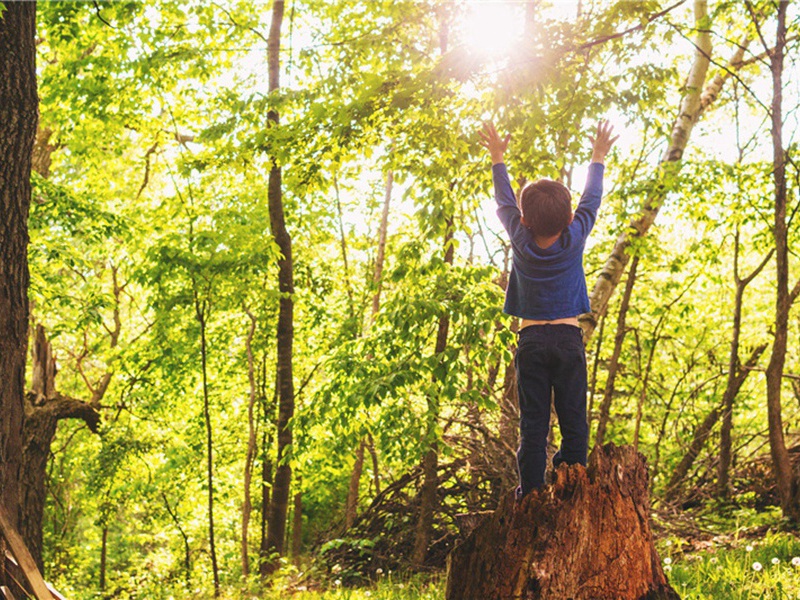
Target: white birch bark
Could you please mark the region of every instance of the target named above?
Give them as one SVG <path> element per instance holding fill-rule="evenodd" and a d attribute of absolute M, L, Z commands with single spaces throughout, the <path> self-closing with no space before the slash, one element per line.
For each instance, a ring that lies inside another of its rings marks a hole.
<path fill-rule="evenodd" d="M 695 0 L 694 13 L 697 35 L 694 43 L 696 47 L 693 64 L 687 80 L 679 113 L 674 122 L 668 147 L 661 161 L 662 169 L 671 164 L 680 169 L 680 162 L 694 126 L 704 110 L 716 97 L 726 77 L 712 81 L 708 88 L 704 89 L 705 80 L 710 62 L 712 47 L 710 32 L 708 28 L 708 10 L 706 0 Z M 591 312 L 580 317 L 586 341 L 590 338 L 600 317 L 605 313 L 609 300 L 620 280 L 630 256 L 627 251 L 633 240 L 644 236 L 652 225 L 667 193 L 664 185 L 659 185 L 644 204 L 640 213 L 620 235 L 598 278 L 590 296 Z"/>

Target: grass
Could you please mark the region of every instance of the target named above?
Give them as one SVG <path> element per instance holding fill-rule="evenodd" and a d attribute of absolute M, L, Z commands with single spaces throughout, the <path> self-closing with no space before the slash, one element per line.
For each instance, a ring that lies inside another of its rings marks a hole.
<path fill-rule="evenodd" d="M 800 599 L 800 538 L 788 533 L 767 533 L 761 537 L 752 537 L 752 529 L 749 536 L 724 535 L 702 542 L 689 542 L 678 537 L 665 538 L 657 541 L 657 549 L 669 581 L 682 600 L 767 600 Z M 312 576 L 310 571 L 305 575 L 296 567 L 287 564 L 277 575 L 271 587 L 263 589 L 255 578 L 246 586 L 224 586 L 220 600 L 443 600 L 445 587 L 444 574 L 416 575 L 388 572 L 363 587 L 348 588 L 332 573 L 329 578 Z M 156 593 L 135 594 L 127 597 L 172 600 L 187 598 L 212 600 L 213 596 L 206 585 L 190 593 L 163 589 Z M 83 598 L 101 598 L 101 595 L 79 596 Z"/>
<path fill-rule="evenodd" d="M 669 544 L 670 539 L 658 545 L 671 584 L 683 600 L 751 600 L 762 599 L 767 600 L 795 599 L 800 598 L 800 540 L 791 534 L 768 534 L 760 540 L 739 540 L 730 548 L 716 548 L 712 546 L 700 552 L 682 553 L 678 543 Z"/>
<path fill-rule="evenodd" d="M 683 600 L 776 600 L 800 598 L 800 539 L 788 533 L 770 533 L 759 539 L 742 539 L 730 541 L 718 546 L 710 543 L 700 551 L 687 551 L 687 544 L 678 538 L 658 541 L 658 551 L 664 562 L 665 570 L 671 584 Z M 445 583 L 443 577 L 425 578 L 389 575 L 368 588 L 346 589 L 334 586 L 326 591 L 297 591 L 290 597 L 294 600 L 443 600 Z M 277 593 L 270 600 L 287 597 L 284 590 L 282 595 Z"/>

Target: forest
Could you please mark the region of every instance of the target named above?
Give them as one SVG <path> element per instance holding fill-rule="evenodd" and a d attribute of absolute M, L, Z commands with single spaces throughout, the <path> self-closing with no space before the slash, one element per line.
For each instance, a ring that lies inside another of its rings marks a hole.
<path fill-rule="evenodd" d="M 662 571 L 681 599 L 796 598 L 800 592 L 800 230 L 800 40 L 800 9 L 789 0 L 73 0 L 0 3 L 0 504 L 50 587 L 67 599 L 444 599 L 447 555 L 464 540 L 463 517 L 493 512 L 516 485 L 519 414 L 514 360 L 519 320 L 502 312 L 513 249 L 495 211 L 491 163 L 478 133 L 487 121 L 511 136 L 505 158 L 514 190 L 540 177 L 561 181 L 577 203 L 583 189 L 598 121 L 607 119 L 621 136 L 606 159 L 603 201 L 583 257 L 591 311 L 580 317 L 587 359 L 589 446 L 630 447 L 646 459 L 652 532 Z M 561 436 L 554 420 L 549 441 L 551 456 Z"/>

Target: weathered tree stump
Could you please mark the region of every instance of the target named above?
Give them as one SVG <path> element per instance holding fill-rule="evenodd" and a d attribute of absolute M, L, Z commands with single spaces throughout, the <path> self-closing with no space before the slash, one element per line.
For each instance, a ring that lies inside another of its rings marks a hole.
<path fill-rule="evenodd" d="M 503 498 L 497 510 L 483 521 L 448 557 L 446 600 L 680 600 L 667 581 L 654 546 L 650 525 L 649 484 L 646 459 L 631 447 L 608 444 L 592 450 L 587 467 L 562 465 L 556 473 L 555 482 L 517 502 L 512 492 Z"/>

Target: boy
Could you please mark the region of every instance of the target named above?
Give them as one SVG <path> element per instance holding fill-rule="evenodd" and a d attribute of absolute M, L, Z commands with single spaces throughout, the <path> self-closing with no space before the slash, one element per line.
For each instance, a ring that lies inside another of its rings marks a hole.
<path fill-rule="evenodd" d="M 592 141 L 592 157 L 584 193 L 573 215 L 570 193 L 563 184 L 549 180 L 541 180 L 528 184 L 521 193 L 518 207 L 503 160 L 511 135 L 500 138 L 492 123 L 486 123 L 480 135 L 491 156 L 497 213 L 510 237 L 513 253 L 513 262 L 506 294 L 504 312 L 522 319 L 515 361 L 520 413 L 520 443 L 517 455 L 520 484 L 516 492 L 518 499 L 545 484 L 547 438 L 549 431 L 551 396 L 554 402 L 562 435 L 562 446 L 553 459 L 554 469 L 562 463 L 586 465 L 588 440 L 586 409 L 587 378 L 585 353 L 578 316 L 590 310 L 582 259 L 586 239 L 594 224 L 601 199 L 605 156 L 618 137 L 610 137 L 614 128 L 602 120 Z"/>

